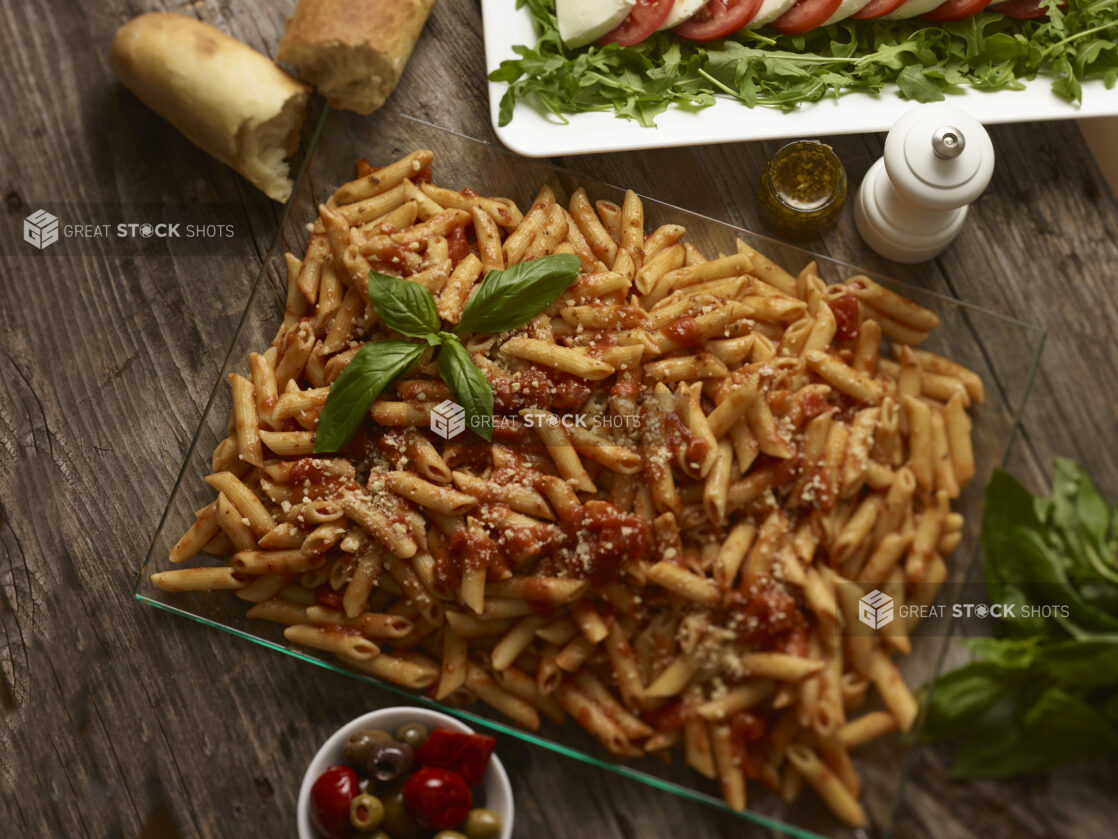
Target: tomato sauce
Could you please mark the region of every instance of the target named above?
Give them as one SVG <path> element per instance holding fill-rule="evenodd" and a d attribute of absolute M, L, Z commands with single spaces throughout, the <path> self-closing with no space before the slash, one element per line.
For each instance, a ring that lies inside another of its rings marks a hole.
<path fill-rule="evenodd" d="M 515 413 L 524 408 L 528 407 L 547 409 L 550 405 L 550 379 L 538 368 L 529 367 L 522 370 L 515 376 L 495 378 L 490 381 L 494 396 L 494 411 L 501 413 Z"/>
<path fill-rule="evenodd" d="M 341 595 L 331 589 L 327 586 L 321 586 L 315 590 L 315 599 L 318 605 L 324 608 L 339 611 L 343 610 L 343 600 Z"/>
<path fill-rule="evenodd" d="M 709 443 L 698 436 L 693 435 L 676 413 L 672 412 L 664 414 L 666 430 L 666 437 L 665 442 L 669 449 L 683 453 L 684 461 L 689 464 L 694 463 L 701 464 L 706 457 L 710 449 Z"/>
<path fill-rule="evenodd" d="M 492 430 L 493 442 L 518 447 L 528 445 L 528 435 L 525 423 L 515 416 L 495 416 Z"/>
<path fill-rule="evenodd" d="M 809 625 L 804 611 L 783 585 L 767 578 L 758 582 L 747 592 L 737 591 L 732 594 L 729 607 L 731 618 L 729 624 L 737 634 L 741 642 L 763 650 L 771 650 L 802 657 L 808 654 Z"/>
<path fill-rule="evenodd" d="M 735 741 L 743 747 L 763 739 L 767 732 L 767 725 L 764 717 L 749 711 L 743 711 L 734 715 L 730 720 L 731 734 Z"/>
<path fill-rule="evenodd" d="M 566 567 L 576 577 L 589 580 L 597 586 L 618 580 L 625 564 L 644 558 L 649 550 L 649 523 L 642 517 L 620 512 L 612 504 L 602 501 L 589 501 L 570 520 L 563 523 L 563 530 L 566 537 L 564 546 L 567 556 Z"/>
<path fill-rule="evenodd" d="M 393 242 L 383 246 L 377 254 L 369 259 L 371 267 L 380 273 L 397 274 L 403 269 L 407 258 L 407 250 L 402 246 Z"/>
<path fill-rule="evenodd" d="M 639 381 L 634 378 L 619 378 L 611 387 L 609 392 L 611 397 L 630 399 L 636 399 L 640 394 L 642 389 Z"/>
<path fill-rule="evenodd" d="M 817 392 L 812 390 L 808 390 L 801 395 L 799 400 L 805 419 L 810 419 L 823 413 L 831 407 L 830 403 Z"/>
<path fill-rule="evenodd" d="M 453 266 L 457 266 L 459 262 L 467 256 L 470 252 L 466 234 L 466 226 L 453 228 L 448 237 L 448 252 Z"/>
<path fill-rule="evenodd" d="M 686 724 L 688 717 L 688 711 L 684 702 L 678 699 L 653 710 L 647 711 L 641 715 L 644 720 L 658 730 L 669 730 L 681 728 Z"/>
<path fill-rule="evenodd" d="M 501 531 L 501 543 L 505 548 L 508 557 L 527 557 L 553 554 L 564 545 L 564 534 L 556 527 L 546 524 L 541 524 L 535 526 L 506 528 Z"/>
<path fill-rule="evenodd" d="M 834 339 L 836 343 L 841 343 L 856 340 L 860 332 L 859 315 L 859 306 L 857 298 L 852 295 L 844 295 L 828 302 L 836 320 L 836 331 Z"/>
<path fill-rule="evenodd" d="M 578 411 L 590 397 L 592 390 L 589 384 L 584 380 L 576 376 L 558 371 L 551 371 L 550 376 L 553 389 L 552 393 L 551 406 L 556 411 Z"/>
<path fill-rule="evenodd" d="M 583 379 L 563 372 L 536 367 L 526 367 L 514 376 L 495 378 L 490 382 L 494 395 L 494 410 L 498 413 L 515 413 L 524 408 L 536 408 L 561 412 L 571 412 L 579 410 L 591 396 L 592 389 Z"/>
<path fill-rule="evenodd" d="M 683 347 L 693 347 L 703 342 L 704 338 L 699 328 L 695 318 L 685 316 L 676 319 L 664 329 L 665 334 L 673 341 Z"/>
<path fill-rule="evenodd" d="M 316 459 L 310 458 L 301 458 L 294 462 L 289 471 L 289 480 L 292 485 L 303 485 L 308 482 L 313 485 L 322 485 L 332 480 L 336 480 L 338 476 L 326 473 Z"/>

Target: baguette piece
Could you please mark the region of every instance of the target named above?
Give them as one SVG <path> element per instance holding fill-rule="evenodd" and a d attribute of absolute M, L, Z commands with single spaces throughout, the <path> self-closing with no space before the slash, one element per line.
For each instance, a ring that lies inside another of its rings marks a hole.
<path fill-rule="evenodd" d="M 301 77 L 312 83 L 333 107 L 368 114 L 380 107 L 392 92 L 417 41 L 435 0 L 300 0 L 288 22 L 278 50 L 278 60 L 296 67 Z"/>
<path fill-rule="evenodd" d="M 183 15 L 159 12 L 140 15 L 122 26 L 114 37 L 109 62 L 119 79 L 144 102 L 173 125 L 198 147 L 232 168 L 276 201 L 285 202 L 293 189 L 286 157 L 295 152 L 311 89 L 275 65 L 270 59 L 207 23 Z"/>

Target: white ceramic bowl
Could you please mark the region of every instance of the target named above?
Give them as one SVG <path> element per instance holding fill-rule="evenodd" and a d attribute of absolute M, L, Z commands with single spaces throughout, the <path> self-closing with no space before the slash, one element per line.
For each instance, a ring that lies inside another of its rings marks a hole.
<path fill-rule="evenodd" d="M 320 839 L 320 835 L 314 827 L 310 815 L 310 791 L 316 779 L 330 766 L 344 763 L 344 744 L 350 735 L 361 729 L 381 729 L 393 732 L 407 722 L 421 722 L 430 729 L 441 728 L 470 734 L 474 730 L 457 719 L 438 712 L 419 707 L 390 707 L 371 712 L 356 718 L 339 729 L 324 743 L 309 764 L 300 789 L 297 812 L 299 839 Z M 485 800 L 483 805 L 500 815 L 503 826 L 499 839 L 512 839 L 514 809 L 512 790 L 506 771 L 495 753 L 490 760 L 484 780 Z"/>

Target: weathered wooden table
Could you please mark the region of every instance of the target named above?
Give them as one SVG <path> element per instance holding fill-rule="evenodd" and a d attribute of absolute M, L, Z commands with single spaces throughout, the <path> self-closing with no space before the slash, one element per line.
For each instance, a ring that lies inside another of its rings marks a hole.
<path fill-rule="evenodd" d="M 279 208 L 188 143 L 114 81 L 106 60 L 112 33 L 131 15 L 161 6 L 160 2 L 13 0 L 0 5 L 0 54 L 6 82 L 0 138 L 6 238 L 2 253 L 0 363 L 0 835 L 26 837 L 292 836 L 296 792 L 306 761 L 329 731 L 370 705 L 369 688 L 134 603 L 131 586 L 280 215 Z M 1048 327 L 1050 338 L 1011 466 L 1035 489 L 1043 489 L 1052 454 L 1084 460 L 1107 497 L 1118 497 L 1118 362 L 1112 334 L 1118 319 L 1118 209 L 1072 123 L 994 127 L 998 163 L 993 182 L 955 246 L 932 264 L 904 270 L 883 262 L 861 245 L 848 208 L 838 228 L 810 247 Z M 1095 764 L 1015 783 L 949 784 L 940 753 L 921 756 L 901 816 L 900 837 L 1090 837 L 1115 835 L 1115 765 Z M 500 745 L 518 793 L 518 837 L 757 837 L 763 833 L 729 817 L 506 739 Z M 50 256 L 16 243 L 23 217 L 40 203 L 155 203 L 214 202 L 233 208 L 239 239 L 211 256 L 121 255 L 111 242 L 93 240 L 74 253 Z M 563 160 L 573 170 L 754 229 L 760 229 L 751 194 L 762 165 L 779 143 L 756 143 Z M 471 0 L 442 0 L 391 103 L 394 108 L 479 138 L 491 139 L 478 6 Z M 292 1 L 198 2 L 165 7 L 200 16 L 272 55 Z M 840 137 L 833 142 L 855 184 L 882 149 L 882 135 Z"/>

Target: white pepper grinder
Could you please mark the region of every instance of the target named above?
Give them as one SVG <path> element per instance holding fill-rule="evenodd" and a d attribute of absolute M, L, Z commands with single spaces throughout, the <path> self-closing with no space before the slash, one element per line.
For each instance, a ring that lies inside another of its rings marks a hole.
<path fill-rule="evenodd" d="M 900 117 L 888 134 L 883 157 L 869 169 L 860 187 L 855 205 L 855 224 L 866 243 L 881 255 L 896 262 L 915 263 L 931 259 L 945 249 L 961 230 L 969 205 L 980 196 L 989 183 L 994 167 L 994 150 L 988 134 L 979 121 L 958 108 L 940 102 L 916 107 Z"/>

